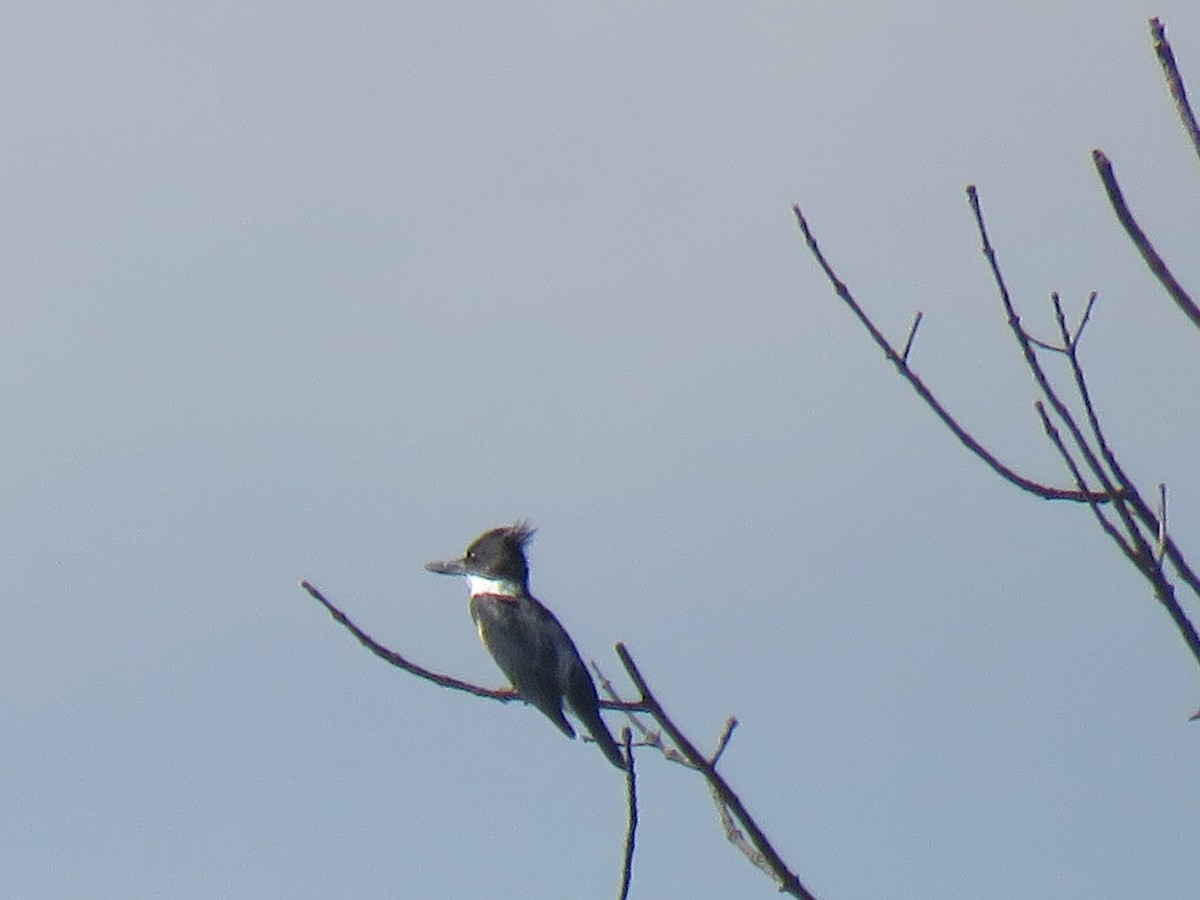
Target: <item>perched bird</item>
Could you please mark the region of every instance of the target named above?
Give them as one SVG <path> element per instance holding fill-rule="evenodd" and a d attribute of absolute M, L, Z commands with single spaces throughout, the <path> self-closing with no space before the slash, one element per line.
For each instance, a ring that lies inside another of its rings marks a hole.
<path fill-rule="evenodd" d="M 548 717 L 566 736 L 574 738 L 576 733 L 563 714 L 563 703 L 583 724 L 613 766 L 627 768 L 620 749 L 601 718 L 597 690 L 571 638 L 553 614 L 529 593 L 525 547 L 535 532 L 527 523 L 519 522 L 513 525 L 493 529 L 476 538 L 460 559 L 428 562 L 425 567 L 429 572 L 465 576 L 470 591 L 469 610 L 483 642 L 518 694 Z"/>

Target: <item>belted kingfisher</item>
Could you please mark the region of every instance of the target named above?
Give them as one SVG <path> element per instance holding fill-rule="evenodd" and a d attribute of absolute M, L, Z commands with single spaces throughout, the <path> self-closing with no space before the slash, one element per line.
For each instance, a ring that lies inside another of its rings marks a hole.
<path fill-rule="evenodd" d="M 524 549 L 535 531 L 525 522 L 489 530 L 472 542 L 461 559 L 428 562 L 425 567 L 429 572 L 465 576 L 470 593 L 469 610 L 482 641 L 519 695 L 547 716 L 566 736 L 574 738 L 576 733 L 563 714 L 563 702 L 579 718 L 610 762 L 621 769 L 627 768 L 620 749 L 601 718 L 597 690 L 571 638 L 553 614 L 528 592 L 529 573 Z"/>

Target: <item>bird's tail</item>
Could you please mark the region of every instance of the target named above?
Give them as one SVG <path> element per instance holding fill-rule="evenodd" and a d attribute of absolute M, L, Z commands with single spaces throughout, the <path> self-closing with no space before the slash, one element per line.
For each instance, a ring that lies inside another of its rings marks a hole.
<path fill-rule="evenodd" d="M 582 720 L 594 740 L 609 761 L 616 767 L 622 770 L 627 770 L 627 762 L 620 748 L 597 711 Z"/>

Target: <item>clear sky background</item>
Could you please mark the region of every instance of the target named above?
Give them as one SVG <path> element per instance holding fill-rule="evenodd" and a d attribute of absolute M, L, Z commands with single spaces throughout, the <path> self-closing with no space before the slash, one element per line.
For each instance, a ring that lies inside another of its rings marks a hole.
<path fill-rule="evenodd" d="M 0 29 L 3 225 L 0 307 L 0 554 L 5 592 L 0 652 L 0 895 L 18 897 L 611 897 L 616 891 L 625 818 L 622 780 L 593 747 L 567 741 L 535 711 L 451 694 L 392 669 L 365 651 L 296 585 L 307 576 L 382 641 L 432 667 L 498 687 L 503 680 L 473 634 L 461 585 L 422 571 L 425 560 L 457 554 L 482 529 L 527 516 L 536 523 L 532 587 L 565 621 L 584 653 L 618 677 L 612 643 L 625 640 L 665 703 L 700 746 L 710 747 L 728 714 L 741 720 L 722 767 L 787 860 L 820 898 L 1181 898 L 1195 895 L 1200 802 L 1197 669 L 1168 620 L 1082 508 L 1021 496 L 967 456 L 883 361 L 804 252 L 788 204 L 801 203 L 840 274 L 898 341 L 918 308 L 927 314 L 912 361 L 955 411 L 1008 462 L 1045 481 L 1068 483 L 1031 410 L 1034 389 L 1005 328 L 962 191 L 976 182 L 1010 283 L 1032 330 L 1053 335 L 1046 294 L 1056 288 L 1076 315 L 1090 289 L 1101 293 L 1084 351 L 1095 394 L 1125 465 L 1143 485 L 1170 484 L 1174 534 L 1200 563 L 1200 338 L 1155 286 L 1108 210 L 1088 153 L 1107 150 L 1134 207 L 1186 285 L 1200 287 L 1200 179 L 1149 48 L 1146 17 L 1161 14 L 1194 92 L 1200 92 L 1200 11 L 1193 2 L 814 2 L 750 4 L 17 3 Z M 701 782 L 644 750 L 635 897 L 773 897 L 773 886 L 726 843 Z"/>

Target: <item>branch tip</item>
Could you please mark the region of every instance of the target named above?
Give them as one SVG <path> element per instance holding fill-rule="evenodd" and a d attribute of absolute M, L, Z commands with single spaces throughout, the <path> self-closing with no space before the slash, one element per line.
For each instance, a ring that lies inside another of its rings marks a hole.
<path fill-rule="evenodd" d="M 1166 552 L 1167 536 L 1167 487 L 1165 483 L 1159 483 L 1157 486 L 1159 498 L 1158 513 L 1158 525 L 1157 540 L 1153 556 L 1156 566 L 1161 564 Z"/>
<path fill-rule="evenodd" d="M 911 324 L 903 350 L 901 354 L 901 362 L 907 365 L 908 360 L 916 335 L 918 329 L 923 319 L 923 312 L 919 310 L 915 313 L 914 318 Z"/>
<path fill-rule="evenodd" d="M 624 748 L 627 763 L 626 776 L 628 815 L 628 823 L 624 849 L 621 884 L 619 900 L 627 900 L 631 886 L 638 819 L 637 788 L 634 758 L 632 747 L 632 732 L 628 726 L 621 728 L 620 742 Z"/>
<path fill-rule="evenodd" d="M 1125 199 L 1110 162 L 1103 152 L 1093 149 L 1093 159 L 1114 213 L 1151 272 L 1180 309 L 1196 326 L 1200 328 L 1200 308 L 1176 278 L 1134 217 Z"/>

